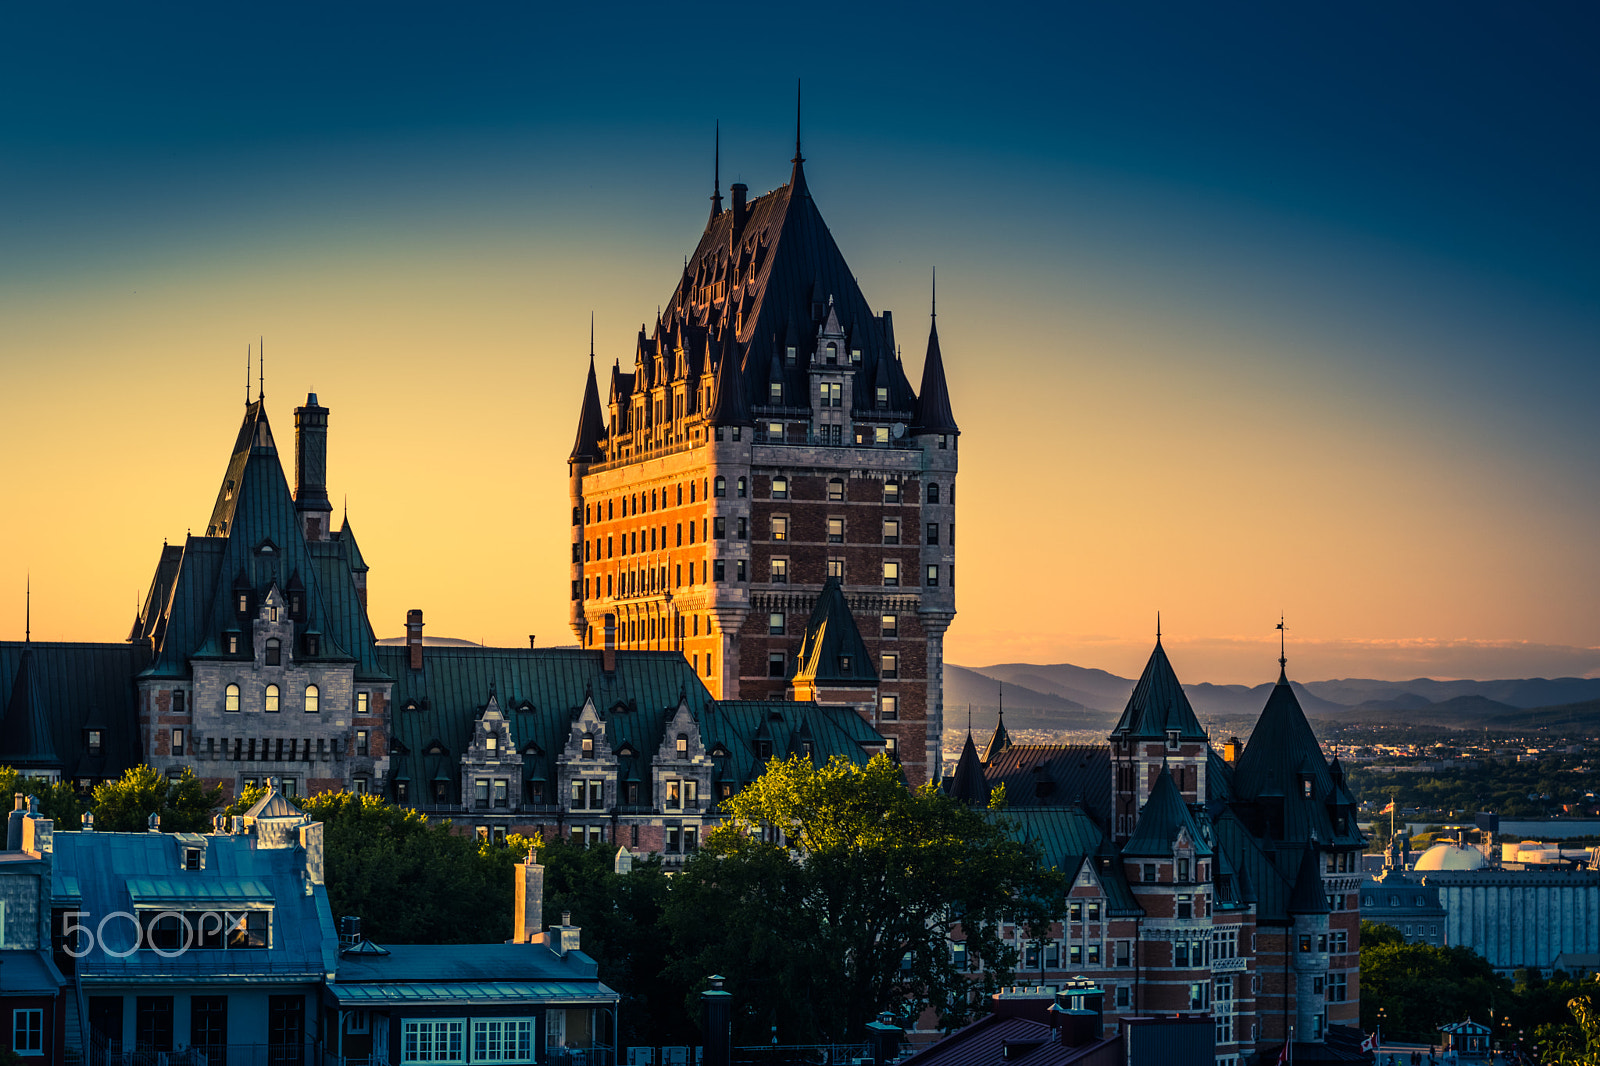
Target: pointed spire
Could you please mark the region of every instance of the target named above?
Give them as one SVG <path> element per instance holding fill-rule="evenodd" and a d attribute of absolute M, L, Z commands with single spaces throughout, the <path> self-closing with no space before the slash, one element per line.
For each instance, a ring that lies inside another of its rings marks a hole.
<path fill-rule="evenodd" d="M 591 316 L 591 329 L 590 362 L 580 412 L 580 419 L 573 449 L 569 456 L 569 463 L 600 461 L 603 457 L 599 443 L 604 431 L 604 417 L 600 405 L 595 367 L 593 314 Z"/>
<path fill-rule="evenodd" d="M 25 598 L 25 643 L 31 643 L 31 571 L 26 575 Z"/>
<path fill-rule="evenodd" d="M 1280 634 L 1280 655 L 1279 659 L 1280 669 L 1280 675 L 1279 684 L 1287 684 L 1286 671 L 1285 622 L 1283 612 L 1280 610 L 1280 621 L 1276 627 Z"/>
<path fill-rule="evenodd" d="M 258 337 L 258 346 L 259 356 L 257 362 L 258 377 L 257 402 L 264 401 L 264 337 Z"/>
<path fill-rule="evenodd" d="M 744 391 L 743 376 L 739 364 L 739 349 L 732 328 L 723 328 L 721 352 L 717 366 L 713 401 L 707 414 L 708 421 L 714 426 L 754 426 Z"/>
<path fill-rule="evenodd" d="M 1158 608 L 1156 623 L 1156 643 L 1159 645 L 1161 641 L 1161 616 Z"/>
<path fill-rule="evenodd" d="M 948 386 L 943 366 L 936 321 L 936 274 L 933 281 L 935 286 L 930 302 L 930 335 L 924 364 L 921 384 L 916 401 L 912 430 L 912 434 L 959 434 L 951 406 Z"/>
<path fill-rule="evenodd" d="M 710 213 L 710 220 L 715 220 L 722 212 L 722 198 L 720 192 L 720 120 L 717 120 L 714 138 L 714 190 L 711 199 L 712 205 Z"/>
<path fill-rule="evenodd" d="M 801 149 L 801 82 L 797 78 L 796 111 L 795 153 L 792 160 L 791 189 L 791 197 L 795 195 L 809 195 L 805 180 L 803 169 L 804 158 Z"/>
<path fill-rule="evenodd" d="M 251 389 L 252 359 L 253 347 L 247 344 L 247 362 L 246 385 L 246 404 L 248 407 L 251 402 Z"/>

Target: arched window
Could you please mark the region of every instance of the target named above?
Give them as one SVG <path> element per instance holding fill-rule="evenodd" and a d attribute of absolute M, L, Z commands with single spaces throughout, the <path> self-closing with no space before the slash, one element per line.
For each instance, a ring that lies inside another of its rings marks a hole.
<path fill-rule="evenodd" d="M 931 482 L 927 484 L 926 495 L 926 502 L 930 504 L 938 504 L 940 501 L 940 491 L 939 484 L 935 482 Z"/>
<path fill-rule="evenodd" d="M 277 638 L 267 639 L 265 646 L 265 664 L 271 666 L 276 666 L 281 664 L 281 643 Z"/>
<path fill-rule="evenodd" d="M 726 477 L 719 475 L 714 480 L 714 495 L 719 498 L 725 497 L 726 493 Z"/>
<path fill-rule="evenodd" d="M 240 710 L 240 689 L 238 685 L 229 683 L 226 687 L 225 692 L 225 711 L 236 712 Z"/>
<path fill-rule="evenodd" d="M 264 710 L 268 712 L 278 712 L 280 709 L 280 691 L 278 686 L 274 684 L 266 686 L 264 698 Z"/>
<path fill-rule="evenodd" d="M 318 686 L 314 684 L 306 685 L 305 694 L 305 711 L 308 713 L 318 713 L 320 697 Z"/>

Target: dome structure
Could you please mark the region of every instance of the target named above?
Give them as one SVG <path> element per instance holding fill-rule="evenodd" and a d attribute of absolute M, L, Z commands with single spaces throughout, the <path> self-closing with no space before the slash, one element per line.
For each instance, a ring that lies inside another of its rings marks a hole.
<path fill-rule="evenodd" d="M 1477 848 L 1450 843 L 1438 843 L 1429 848 L 1415 863 L 1414 870 L 1419 872 L 1434 871 L 1454 871 L 1475 870 L 1485 868 L 1488 864 L 1483 852 Z"/>

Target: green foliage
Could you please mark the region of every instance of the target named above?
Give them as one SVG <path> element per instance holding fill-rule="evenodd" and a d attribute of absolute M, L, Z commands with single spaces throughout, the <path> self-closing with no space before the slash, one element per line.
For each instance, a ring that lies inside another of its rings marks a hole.
<path fill-rule="evenodd" d="M 893 762 L 880 755 L 863 768 L 837 756 L 821 768 L 800 756 L 769 763 L 765 774 L 725 804 L 730 819 L 712 833 L 672 886 L 665 915 L 677 954 L 673 971 L 682 984 L 694 987 L 713 971 L 727 976 L 748 1010 L 735 1018 L 736 1040 L 764 1039 L 773 1023 L 785 1042 L 837 1041 L 860 1036 L 864 1025 L 885 1009 L 909 1018 L 932 1006 L 948 1026 L 964 1020 L 971 991 L 989 992 L 1010 981 L 1016 954 L 998 938 L 1002 919 L 1040 930 L 1065 907 L 1060 872 L 1040 870 L 1038 853 L 1012 839 L 998 818 L 948 799 L 934 784 L 909 792 Z M 956 968 L 947 939 L 960 929 L 972 960 L 984 963 L 977 982 Z"/>
<path fill-rule="evenodd" d="M 1486 959 L 1465 947 L 1407 944 L 1382 935 L 1369 944 L 1366 930 L 1384 928 L 1363 921 L 1361 956 L 1361 1026 L 1370 1033 L 1382 1023 L 1385 1038 L 1430 1043 L 1437 1042 L 1440 1026 L 1471 1017 L 1486 1018 L 1492 1008 L 1504 1011 L 1513 1002 L 1510 981 L 1496 975 Z"/>
<path fill-rule="evenodd" d="M 228 817 L 242 816 L 259 801 L 267 795 L 268 789 L 266 784 L 248 784 L 242 789 L 238 798 L 231 804 L 225 807 L 222 813 Z"/>
<path fill-rule="evenodd" d="M 1401 808 L 1464 818 L 1479 810 L 1494 810 L 1506 818 L 1540 817 L 1559 812 L 1562 803 L 1590 807 L 1596 803 L 1584 796 L 1593 789 L 1592 780 L 1583 771 L 1584 757 L 1562 755 L 1521 762 L 1510 759 L 1484 759 L 1477 768 L 1436 773 L 1392 774 L 1357 765 L 1349 770 L 1349 785 L 1360 802 L 1384 804 L 1393 795 Z"/>
<path fill-rule="evenodd" d="M 19 792 L 37 798 L 40 814 L 52 820 L 57 831 L 71 831 L 79 829 L 82 810 L 81 800 L 70 784 L 61 780 L 53 782 L 40 778 L 26 777 L 10 767 L 0 767 L 0 797 L 10 797 Z M 7 802 L 6 811 L 11 808 Z"/>
<path fill-rule="evenodd" d="M 1392 925 L 1362 919 L 1360 926 L 1360 944 L 1363 950 L 1381 945 L 1402 945 L 1406 942 L 1399 929 Z"/>
<path fill-rule="evenodd" d="M 93 808 L 97 830 L 107 832 L 141 832 L 147 830 L 149 815 L 159 813 L 163 832 L 205 832 L 210 830 L 212 813 L 222 803 L 223 793 L 220 787 L 207 790 L 187 767 L 178 779 L 170 779 L 148 765 L 132 767 L 119 779 L 96 786 L 93 792 Z"/>

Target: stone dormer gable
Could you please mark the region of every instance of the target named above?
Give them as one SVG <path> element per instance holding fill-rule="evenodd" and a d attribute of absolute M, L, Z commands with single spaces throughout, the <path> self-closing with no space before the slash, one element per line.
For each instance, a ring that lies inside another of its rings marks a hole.
<path fill-rule="evenodd" d="M 492 691 L 488 702 L 474 725 L 471 739 L 464 754 L 464 761 L 482 766 L 505 765 L 520 765 L 522 759 L 511 731 L 510 723 L 500 708 L 497 697 Z"/>
<path fill-rule="evenodd" d="M 813 365 L 827 365 L 827 350 L 829 343 L 835 346 L 835 364 L 849 366 L 850 359 L 844 328 L 840 321 L 831 295 L 828 300 L 826 317 L 818 331 L 816 348 Z"/>
<path fill-rule="evenodd" d="M 287 597 L 274 581 L 257 606 L 253 627 L 253 650 L 257 667 L 289 666 L 294 658 L 295 644 L 295 627 L 288 610 Z"/>
<path fill-rule="evenodd" d="M 615 755 L 606 734 L 606 725 L 591 696 L 586 697 L 585 702 L 573 719 L 562 757 L 564 761 L 576 763 L 615 763 Z"/>
<path fill-rule="evenodd" d="M 670 712 L 666 720 L 661 743 L 653 761 L 658 766 L 669 764 L 684 765 L 688 764 L 710 766 L 711 760 L 703 742 L 698 723 L 688 705 L 686 697 L 681 697 L 678 706 Z"/>
<path fill-rule="evenodd" d="M 1105 895 L 1100 873 L 1096 868 L 1094 856 L 1085 856 L 1080 863 L 1072 883 L 1069 887 L 1069 894 L 1075 892 L 1082 894 L 1091 892 L 1100 895 Z"/>

